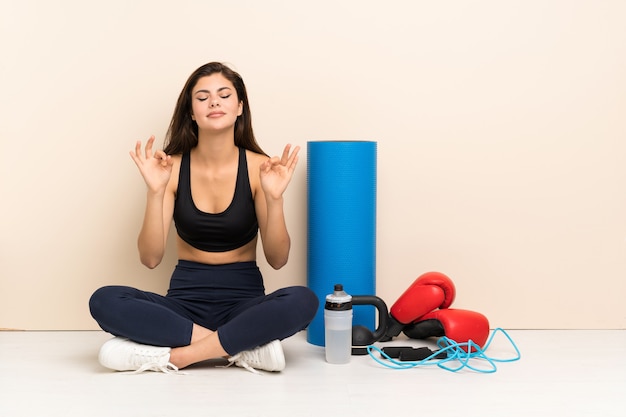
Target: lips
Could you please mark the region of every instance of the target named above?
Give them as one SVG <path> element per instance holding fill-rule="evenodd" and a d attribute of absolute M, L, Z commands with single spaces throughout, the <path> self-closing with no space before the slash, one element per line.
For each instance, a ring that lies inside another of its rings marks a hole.
<path fill-rule="evenodd" d="M 215 112 L 210 112 L 208 115 L 208 117 L 219 117 L 225 115 L 225 113 L 220 111 L 213 111 Z"/>

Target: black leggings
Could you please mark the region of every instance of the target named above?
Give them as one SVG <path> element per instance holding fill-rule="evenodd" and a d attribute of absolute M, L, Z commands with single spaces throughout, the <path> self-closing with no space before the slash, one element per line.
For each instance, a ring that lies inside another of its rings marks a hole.
<path fill-rule="evenodd" d="M 251 349 L 277 339 L 282 340 L 306 328 L 316 314 L 319 302 L 315 293 L 306 287 L 300 286 L 286 287 L 265 296 L 262 276 L 255 262 L 246 262 L 222 265 L 209 265 L 188 261 L 180 260 L 172 275 L 168 292 L 165 296 L 124 286 L 109 286 L 98 289 L 90 298 L 89 305 L 91 313 L 102 329 L 114 335 L 128 338 L 139 343 L 157 346 L 176 347 L 190 345 L 193 323 L 217 332 L 222 346 L 229 355 Z"/>

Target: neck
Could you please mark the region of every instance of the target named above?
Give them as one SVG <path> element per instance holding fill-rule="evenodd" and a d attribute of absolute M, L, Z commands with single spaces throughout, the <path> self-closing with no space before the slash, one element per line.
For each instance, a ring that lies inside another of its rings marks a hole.
<path fill-rule="evenodd" d="M 206 162 L 218 163 L 229 160 L 237 149 L 234 143 L 234 134 L 232 130 L 227 132 L 213 133 L 199 132 L 198 144 L 194 150 L 196 156 Z"/>

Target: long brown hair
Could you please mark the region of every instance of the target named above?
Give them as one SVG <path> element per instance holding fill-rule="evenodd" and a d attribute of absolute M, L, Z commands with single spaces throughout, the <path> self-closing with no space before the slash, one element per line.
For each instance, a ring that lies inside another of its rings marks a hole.
<path fill-rule="evenodd" d="M 217 62 L 211 62 L 200 67 L 191 74 L 179 96 L 166 136 L 164 146 L 164 152 L 169 155 L 180 154 L 188 152 L 198 144 L 198 126 L 192 119 L 192 90 L 200 78 L 217 73 L 221 74 L 232 83 L 236 91 L 238 99 L 242 104 L 244 112 L 236 119 L 234 131 L 234 141 L 235 145 L 257 153 L 266 155 L 257 143 L 253 132 L 251 120 L 251 113 L 244 81 L 239 74 L 224 64 Z"/>

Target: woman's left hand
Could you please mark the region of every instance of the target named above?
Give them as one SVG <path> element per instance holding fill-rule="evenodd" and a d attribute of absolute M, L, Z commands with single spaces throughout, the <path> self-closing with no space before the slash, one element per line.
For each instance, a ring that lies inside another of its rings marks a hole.
<path fill-rule="evenodd" d="M 262 188 L 267 197 L 275 199 L 280 199 L 289 184 L 298 161 L 298 154 L 300 147 L 296 146 L 292 153 L 290 143 L 284 149 L 282 157 L 275 156 L 269 159 L 260 165 L 260 178 Z"/>

